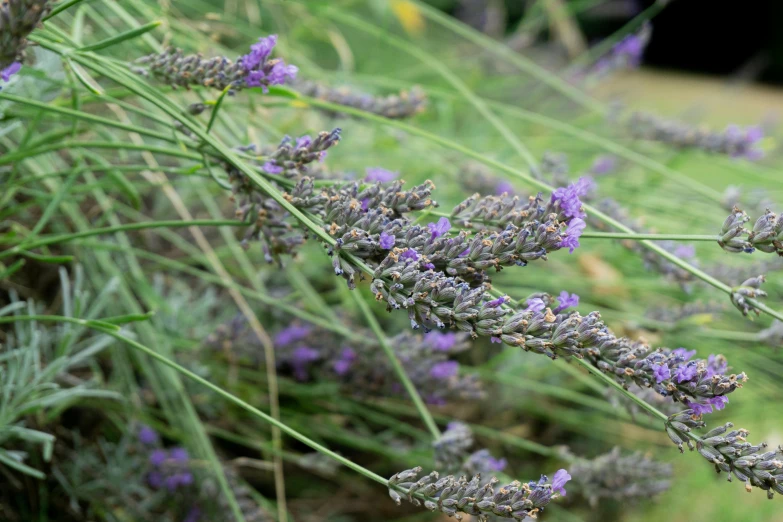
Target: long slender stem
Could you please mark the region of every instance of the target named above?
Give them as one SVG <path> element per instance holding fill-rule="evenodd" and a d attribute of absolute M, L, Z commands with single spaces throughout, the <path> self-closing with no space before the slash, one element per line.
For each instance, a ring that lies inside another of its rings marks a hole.
<path fill-rule="evenodd" d="M 382 348 L 386 354 L 397 376 L 400 380 L 405 388 L 425 424 L 435 440 L 441 437 L 441 433 L 431 414 L 424 403 L 415 386 L 410 379 L 389 342 L 389 341 L 363 297 L 357 292 L 352 292 L 353 297 L 357 305 L 360 309 L 370 327 L 375 334 Z"/>

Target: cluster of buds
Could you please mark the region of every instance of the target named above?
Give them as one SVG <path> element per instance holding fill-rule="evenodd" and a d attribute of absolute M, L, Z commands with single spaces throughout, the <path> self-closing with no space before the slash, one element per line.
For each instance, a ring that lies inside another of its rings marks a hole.
<path fill-rule="evenodd" d="M 293 324 L 276 333 L 274 343 L 279 371 L 300 381 L 325 380 L 338 382 L 347 393 L 375 397 L 380 396 L 401 395 L 405 393 L 386 356 L 376 343 L 351 343 L 326 330 L 307 324 Z M 480 399 L 484 397 L 483 387 L 474 374 L 460 375 L 460 366 L 453 356 L 471 348 L 466 334 L 433 332 L 423 335 L 405 331 L 389 340 L 406 373 L 427 403 L 440 406 L 451 401 Z M 262 347 L 243 319 L 239 317 L 223 325 L 207 338 L 207 345 L 245 358 L 256 364 L 262 364 Z M 372 331 L 359 332 L 367 339 L 373 339 Z"/>
<path fill-rule="evenodd" d="M 753 444 L 747 441 L 748 431 L 744 429 L 733 430 L 733 423 L 727 423 L 708 432 L 699 438 L 691 435 L 692 429 L 704 427 L 704 423 L 690 409 L 669 417 L 666 426 L 667 432 L 674 443 L 683 451 L 682 444 L 686 443 L 691 451 L 696 450 L 709 462 L 714 464 L 717 473 L 724 472 L 728 474 L 728 480 L 732 481 L 732 475 L 744 483 L 746 491 L 751 492 L 754 486 L 766 491 L 769 499 L 773 498 L 775 492 L 783 495 L 783 448 L 779 446 L 776 450 L 766 451 L 767 443 Z M 696 439 L 695 447 L 691 439 Z"/>
<path fill-rule="evenodd" d="M 423 499 L 424 508 L 434 511 L 438 511 L 462 521 L 461 513 L 475 516 L 479 522 L 487 522 L 492 515 L 496 517 L 521 521 L 529 517 L 534 518 L 554 499 L 565 495 L 565 484 L 571 477 L 564 469 L 556 472 L 551 483 L 545 475 L 537 482 L 533 481 L 526 483 L 514 482 L 502 487 L 496 487 L 499 482 L 495 477 L 483 482 L 479 473 L 469 480 L 464 476 L 457 478 L 451 474 L 441 478 L 436 471 L 419 479 L 422 468 L 416 467 L 393 475 L 389 480 L 389 495 L 399 505 L 403 497 L 418 507 Z"/>
<path fill-rule="evenodd" d="M 760 159 L 764 154 L 758 144 L 764 136 L 761 127 L 749 127 L 742 129 L 735 125 L 730 125 L 722 133 L 703 128 L 696 128 L 682 122 L 666 120 L 650 114 L 636 112 L 630 117 L 627 126 L 632 136 L 642 139 L 659 142 L 679 148 L 695 148 L 711 153 L 725 154 L 736 158 L 741 157 L 752 161 Z"/>
<path fill-rule="evenodd" d="M 418 270 L 415 261 L 403 260 L 398 258 L 396 262 L 389 257 L 376 269 L 371 287 L 377 299 L 386 301 L 389 308 L 406 308 L 413 328 L 453 328 L 470 333 L 473 337 L 488 336 L 491 340 L 555 358 L 559 356 L 573 356 L 585 358 L 602 371 L 614 375 L 622 385 L 635 384 L 644 388 L 651 388 L 663 395 L 690 406 L 712 411 L 712 407 L 722 409 L 728 401 L 727 395 L 742 385 L 746 378 L 745 373 L 726 375 L 727 366 L 722 356 L 712 356 L 707 360 L 691 360 L 696 353 L 682 349 L 653 348 L 644 343 L 616 337 L 601 320 L 599 312 L 593 312 L 583 317 L 577 312 L 554 314 L 548 307 L 544 310 L 529 306 L 521 310 L 505 307 L 506 297 L 490 299 L 484 285 L 475 287 L 440 272 Z"/>
<path fill-rule="evenodd" d="M 776 253 L 783 258 L 783 216 L 779 216 L 767 208 L 763 215 L 757 219 L 751 231 L 745 228 L 744 224 L 750 221 L 750 217 L 743 211 L 734 206 L 731 214 L 724 221 L 718 243 L 726 251 L 734 253 L 738 252 L 753 253 L 756 249 L 768 253 Z"/>
<path fill-rule="evenodd" d="M 741 311 L 744 316 L 747 316 L 750 311 L 752 311 L 759 315 L 759 313 L 755 306 L 747 298 L 756 299 L 766 297 L 767 293 L 760 289 L 760 285 L 765 282 L 765 276 L 759 274 L 759 276 L 747 279 L 737 287 L 732 288 L 731 293 L 731 301 L 734 306 Z"/>
<path fill-rule="evenodd" d="M 398 94 L 387 96 L 375 96 L 363 93 L 358 93 L 346 87 L 334 88 L 310 80 L 300 80 L 293 83 L 292 88 L 306 96 L 326 101 L 335 104 L 358 109 L 391 119 L 402 119 L 414 116 L 424 110 L 426 102 L 426 95 L 420 88 L 415 86 L 409 91 L 402 91 Z M 340 114 L 328 112 L 334 117 Z"/>
<path fill-rule="evenodd" d="M 243 245 L 247 246 L 250 239 L 258 239 L 261 243 L 267 262 L 279 261 L 282 254 L 294 254 L 306 237 L 299 228 L 293 226 L 289 219 L 289 213 L 275 201 L 258 190 L 248 177 L 231 165 L 225 164 L 225 169 L 232 187 L 232 197 L 236 205 L 236 216 L 243 220 L 253 220 L 243 240 Z M 340 128 L 328 132 L 321 132 L 315 139 L 305 136 L 295 139 L 286 136 L 277 149 L 267 155 L 265 163 L 255 165 L 259 172 L 271 174 L 282 174 L 287 177 L 299 176 L 307 172 L 313 162 L 323 160 L 329 148 L 339 143 Z M 323 204 L 323 198 L 319 196 L 312 198 L 302 198 L 298 192 L 294 191 L 299 205 L 304 210 L 311 210 Z M 242 152 L 256 154 L 258 149 L 253 144 L 238 149 Z"/>
<path fill-rule="evenodd" d="M 26 58 L 25 51 L 29 44 L 27 37 L 35 28 L 39 26 L 46 15 L 52 10 L 51 0 L 6 0 L 0 3 L 0 77 L 5 82 L 9 81 L 11 76 L 18 72 Z"/>
<path fill-rule="evenodd" d="M 282 85 L 296 78 L 297 68 L 292 65 L 286 65 L 281 59 L 268 59 L 277 42 L 277 35 L 269 35 L 250 47 L 251 51 L 234 61 L 222 56 L 206 59 L 200 54 L 185 54 L 183 50 L 171 47 L 161 53 L 148 55 L 137 59 L 132 69 L 135 73 L 145 76 L 150 76 L 175 88 L 182 87 L 189 89 L 196 86 L 200 86 L 222 90 L 228 88 L 232 93 L 247 87 L 261 87 L 266 93 L 269 85 Z"/>
<path fill-rule="evenodd" d="M 667 463 L 658 462 L 640 453 L 622 454 L 618 446 L 609 452 L 590 460 L 578 460 L 570 466 L 574 477 L 574 485 L 581 495 L 588 499 L 592 507 L 597 507 L 599 501 L 605 499 L 624 500 L 648 498 L 668 490 L 671 484 L 672 466 Z"/>

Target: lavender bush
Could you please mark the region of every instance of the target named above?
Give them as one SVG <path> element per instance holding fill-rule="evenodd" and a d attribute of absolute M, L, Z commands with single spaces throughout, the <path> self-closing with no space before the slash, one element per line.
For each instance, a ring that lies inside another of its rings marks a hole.
<path fill-rule="evenodd" d="M 731 125 L 721 133 L 630 107 L 628 117 L 564 79 L 582 75 L 607 82 L 640 66 L 652 32 L 648 12 L 556 74 L 524 56 L 417 0 L 369 8 L 351 3 L 189 3 L 9 0 L 0 5 L 0 378 L 3 411 L 0 468 L 8 484 L 0 493 L 2 520 L 96 520 L 231 521 L 460 519 L 489 520 L 614 520 L 626 516 L 774 520 L 780 507 L 735 499 L 744 489 L 707 481 L 701 471 L 712 469 L 772 498 L 783 491 L 783 461 L 774 406 L 780 397 L 780 272 L 772 259 L 783 253 L 783 220 L 776 214 L 770 173 L 779 160 L 760 127 Z M 711 173 L 721 167 L 755 175 L 765 198 L 748 198 Z M 527 11 L 519 30 L 537 52 L 538 21 L 555 15 Z M 575 49 L 559 24 L 549 44 Z M 750 428 L 771 443 L 749 442 Z"/>

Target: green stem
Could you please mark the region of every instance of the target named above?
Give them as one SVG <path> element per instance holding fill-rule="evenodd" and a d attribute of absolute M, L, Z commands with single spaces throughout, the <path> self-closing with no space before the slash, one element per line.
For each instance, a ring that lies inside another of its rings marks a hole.
<path fill-rule="evenodd" d="M 640 240 L 663 241 L 673 240 L 684 241 L 704 241 L 717 242 L 719 238 L 714 235 L 698 235 L 676 234 L 626 233 L 585 232 L 579 238 L 612 239 L 625 239 Z"/>
<path fill-rule="evenodd" d="M 408 393 L 421 417 L 435 440 L 441 437 L 441 433 L 431 414 L 424 403 L 414 385 L 411 381 L 390 343 L 375 317 L 372 313 L 363 297 L 357 292 L 351 292 L 357 305 L 360 309 L 370 327 L 375 334 L 382 348 L 386 354 L 397 376 L 400 380 Z"/>

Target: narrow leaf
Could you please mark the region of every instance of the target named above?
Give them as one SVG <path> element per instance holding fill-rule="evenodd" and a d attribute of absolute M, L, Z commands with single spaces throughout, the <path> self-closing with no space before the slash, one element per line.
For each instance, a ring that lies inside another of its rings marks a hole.
<path fill-rule="evenodd" d="M 137 28 L 124 32 L 116 36 L 103 40 L 92 45 L 86 46 L 78 50 L 81 52 L 85 52 L 101 50 L 145 34 L 151 31 L 161 25 L 161 21 L 154 21 Z"/>

